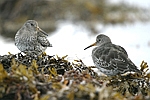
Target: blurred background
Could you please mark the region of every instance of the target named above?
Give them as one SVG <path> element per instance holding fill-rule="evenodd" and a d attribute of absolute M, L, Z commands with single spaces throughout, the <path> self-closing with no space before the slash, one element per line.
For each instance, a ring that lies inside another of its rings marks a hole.
<path fill-rule="evenodd" d="M 87 65 L 94 65 L 91 58 L 91 53 L 93 48 L 90 48 L 85 51 L 83 49 L 91 44 L 95 42 L 96 36 L 101 33 L 109 36 L 114 44 L 120 45 L 125 48 L 128 53 L 129 57 L 139 67 L 143 59 L 145 61 L 150 65 L 150 0 L 0 0 L 0 55 L 4 55 L 9 53 L 15 54 L 20 52 L 14 44 L 14 37 L 17 31 L 21 28 L 25 21 L 31 19 L 36 20 L 39 24 L 40 28 L 49 34 L 48 40 L 52 43 L 53 47 L 47 49 L 46 52 L 49 55 L 54 55 L 63 56 L 68 55 L 68 60 L 80 59 Z"/>

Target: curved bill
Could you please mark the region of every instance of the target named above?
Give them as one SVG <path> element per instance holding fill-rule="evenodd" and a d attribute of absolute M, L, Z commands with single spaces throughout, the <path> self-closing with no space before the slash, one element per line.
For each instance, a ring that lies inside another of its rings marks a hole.
<path fill-rule="evenodd" d="M 93 46 L 96 46 L 96 42 L 92 44 L 84 49 L 85 50 Z"/>
<path fill-rule="evenodd" d="M 37 30 L 38 30 L 45 35 L 48 36 L 48 34 L 38 27 L 37 26 Z"/>

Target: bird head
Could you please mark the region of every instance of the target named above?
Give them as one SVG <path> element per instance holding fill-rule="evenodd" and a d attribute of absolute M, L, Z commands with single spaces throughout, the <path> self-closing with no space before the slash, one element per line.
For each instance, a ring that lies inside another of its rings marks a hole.
<path fill-rule="evenodd" d="M 93 46 L 101 46 L 107 43 L 111 43 L 111 41 L 109 37 L 103 34 L 101 34 L 96 37 L 96 42 L 92 44 L 84 49 L 85 50 Z"/>
<path fill-rule="evenodd" d="M 34 20 L 29 20 L 25 22 L 25 26 L 30 30 L 40 32 L 47 36 L 49 35 L 45 32 L 40 28 L 39 29 L 38 23 Z"/>

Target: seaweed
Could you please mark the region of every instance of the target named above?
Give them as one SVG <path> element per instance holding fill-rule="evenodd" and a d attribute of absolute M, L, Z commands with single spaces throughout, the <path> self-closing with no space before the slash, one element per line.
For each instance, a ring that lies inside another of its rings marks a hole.
<path fill-rule="evenodd" d="M 0 100 L 57 100 L 108 100 L 106 99 L 112 100 L 116 99 L 141 100 L 146 100 L 150 99 L 150 75 L 147 63 L 143 61 L 140 66 L 142 72 L 141 74 L 137 73 L 127 73 L 123 75 L 119 75 L 110 77 L 103 75 L 100 76 L 95 70 L 95 66 L 86 66 L 81 59 L 75 60 L 72 63 L 67 60 L 67 55 L 62 57 L 57 56 L 59 55 L 50 56 L 45 53 L 39 56 L 33 55 L 25 55 L 21 53 L 13 54 L 10 53 L 7 55 L 0 56 Z"/>

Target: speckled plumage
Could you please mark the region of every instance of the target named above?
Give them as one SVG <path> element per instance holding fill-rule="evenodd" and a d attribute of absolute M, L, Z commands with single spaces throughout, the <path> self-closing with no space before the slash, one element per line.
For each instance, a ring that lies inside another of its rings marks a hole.
<path fill-rule="evenodd" d="M 95 43 L 91 45 L 86 48 L 84 49 L 86 49 L 92 46 L 96 45 L 97 47 L 94 48 L 92 52 L 92 58 L 95 65 L 101 72 L 109 76 L 112 76 L 126 73 L 127 72 L 140 72 L 140 70 L 138 70 L 134 63 L 128 58 L 128 55 L 126 51 L 123 47 L 113 44 L 112 43 L 109 37 L 105 35 L 101 34 L 97 36 L 96 41 Z"/>
<path fill-rule="evenodd" d="M 48 36 L 46 32 L 45 32 L 41 29 L 38 27 L 38 23 L 34 20 L 29 20 L 25 22 L 23 26 L 19 29 L 15 36 L 15 44 L 20 51 L 28 54 L 33 53 L 39 55 L 46 50 L 47 47 L 51 47 L 52 46 L 48 40 L 47 37 Z"/>

